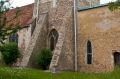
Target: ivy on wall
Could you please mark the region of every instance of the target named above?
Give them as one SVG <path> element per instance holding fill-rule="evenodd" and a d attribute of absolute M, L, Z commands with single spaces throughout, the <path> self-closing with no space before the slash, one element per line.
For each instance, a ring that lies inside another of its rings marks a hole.
<path fill-rule="evenodd" d="M 117 2 L 113 2 L 109 3 L 109 9 L 112 11 L 120 11 L 120 0 L 115 1 Z"/>

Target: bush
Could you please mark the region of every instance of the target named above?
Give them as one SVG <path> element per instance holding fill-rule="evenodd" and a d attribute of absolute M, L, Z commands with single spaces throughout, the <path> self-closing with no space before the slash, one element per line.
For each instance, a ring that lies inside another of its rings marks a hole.
<path fill-rule="evenodd" d="M 11 65 L 17 61 L 17 57 L 18 58 L 20 53 L 19 53 L 18 49 L 18 45 L 15 43 L 8 43 L 6 44 L 5 44 L 2 46 L 0 48 L 2 54 L 3 60 L 4 61 L 6 65 Z"/>
<path fill-rule="evenodd" d="M 39 52 L 39 54 L 37 58 L 37 62 L 41 69 L 42 68 L 44 70 L 46 70 L 48 67 L 51 61 L 52 57 L 52 53 L 50 49 L 44 48 L 40 50 L 42 51 Z"/>

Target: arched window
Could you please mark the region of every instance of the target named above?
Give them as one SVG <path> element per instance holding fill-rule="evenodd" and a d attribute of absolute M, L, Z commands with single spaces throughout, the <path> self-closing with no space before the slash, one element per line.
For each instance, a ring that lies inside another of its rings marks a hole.
<path fill-rule="evenodd" d="M 59 36 L 57 31 L 54 29 L 50 32 L 49 39 L 50 37 L 50 48 L 52 52 L 55 48 L 58 38 L 58 36 Z"/>
<path fill-rule="evenodd" d="M 15 34 L 11 34 L 9 37 L 9 42 L 13 42 L 18 43 L 18 34 L 14 33 Z"/>
<path fill-rule="evenodd" d="M 87 64 L 92 64 L 92 46 L 90 41 L 88 41 L 87 44 Z"/>

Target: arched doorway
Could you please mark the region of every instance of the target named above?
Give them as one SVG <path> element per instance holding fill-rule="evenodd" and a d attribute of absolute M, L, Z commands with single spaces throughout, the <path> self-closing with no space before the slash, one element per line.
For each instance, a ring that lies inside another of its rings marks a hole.
<path fill-rule="evenodd" d="M 115 52 L 114 55 L 114 65 L 116 66 L 120 66 L 120 52 Z"/>
<path fill-rule="evenodd" d="M 51 31 L 49 35 L 49 46 L 52 52 L 54 49 L 55 49 L 58 38 L 58 36 L 59 36 L 57 31 L 54 29 L 52 30 Z"/>

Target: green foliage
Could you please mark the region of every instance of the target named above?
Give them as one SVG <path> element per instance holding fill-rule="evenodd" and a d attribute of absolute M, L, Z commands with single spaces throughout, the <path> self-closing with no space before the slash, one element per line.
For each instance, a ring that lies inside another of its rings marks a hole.
<path fill-rule="evenodd" d="M 112 11 L 118 10 L 116 11 L 120 10 L 120 0 L 115 1 L 117 2 L 113 2 L 109 3 L 109 9 Z"/>
<path fill-rule="evenodd" d="M 2 54 L 3 60 L 4 61 L 6 65 L 11 65 L 16 62 L 17 58 L 18 58 L 20 53 L 19 53 L 18 49 L 18 45 L 15 43 L 8 43 L 4 44 L 4 45 L 0 47 L 0 50 Z"/>
<path fill-rule="evenodd" d="M 51 61 L 52 55 L 52 53 L 50 49 L 45 48 L 41 49 L 41 51 L 39 53 L 39 54 L 37 58 L 37 62 L 40 67 L 45 70 L 46 69 L 47 69 Z"/>
<path fill-rule="evenodd" d="M 14 21 L 12 20 L 14 20 L 18 17 L 19 13 L 19 9 L 18 12 L 17 10 L 14 17 L 10 18 L 9 19 L 8 21 L 7 17 L 7 12 L 9 12 L 12 7 L 10 4 L 10 1 L 9 3 L 10 0 L 0 0 L 0 43 L 3 44 L 4 44 L 4 40 L 5 40 L 8 38 L 6 37 L 13 33 L 15 33 L 20 29 L 19 22 L 16 22 L 16 24 L 8 24 Z M 11 27 L 12 27 L 12 28 L 11 29 Z"/>

